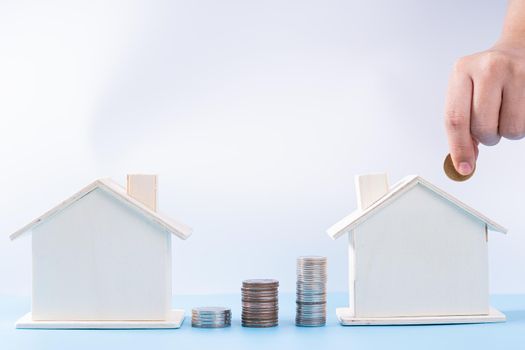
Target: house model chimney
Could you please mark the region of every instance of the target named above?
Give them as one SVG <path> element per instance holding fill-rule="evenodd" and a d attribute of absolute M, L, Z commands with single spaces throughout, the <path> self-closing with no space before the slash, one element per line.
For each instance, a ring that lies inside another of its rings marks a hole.
<path fill-rule="evenodd" d="M 141 174 L 132 174 L 127 176 L 127 194 L 140 202 L 152 210 L 156 212 L 157 210 L 157 186 L 158 182 L 157 175 Z"/>
<path fill-rule="evenodd" d="M 383 196 L 387 194 L 389 190 L 387 175 L 386 173 L 382 173 L 378 174 L 360 175 L 355 177 L 355 182 L 357 198 L 358 208 L 360 210 L 364 210 L 366 209 Z"/>

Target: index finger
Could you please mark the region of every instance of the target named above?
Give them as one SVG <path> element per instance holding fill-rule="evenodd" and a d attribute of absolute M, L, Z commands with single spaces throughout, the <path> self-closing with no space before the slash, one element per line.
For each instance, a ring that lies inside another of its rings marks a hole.
<path fill-rule="evenodd" d="M 450 153 L 454 166 L 459 173 L 463 175 L 467 175 L 471 173 L 475 167 L 476 155 L 475 145 L 471 135 L 470 129 L 471 107 L 473 92 L 473 83 L 471 77 L 463 71 L 455 69 L 449 81 L 446 103 L 445 114 L 445 122 L 448 139 Z"/>

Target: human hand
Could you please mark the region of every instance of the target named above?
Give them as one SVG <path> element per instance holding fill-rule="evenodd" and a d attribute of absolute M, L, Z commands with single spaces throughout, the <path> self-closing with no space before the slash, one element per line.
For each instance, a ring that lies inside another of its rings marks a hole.
<path fill-rule="evenodd" d="M 446 128 L 450 152 L 454 166 L 461 175 L 468 175 L 474 170 L 477 157 L 479 143 L 490 146 L 496 145 L 502 137 L 515 140 L 525 137 L 525 42 L 517 43 L 508 43 L 500 42 L 492 48 L 486 51 L 461 58 L 455 64 L 449 83 L 445 114 Z"/>

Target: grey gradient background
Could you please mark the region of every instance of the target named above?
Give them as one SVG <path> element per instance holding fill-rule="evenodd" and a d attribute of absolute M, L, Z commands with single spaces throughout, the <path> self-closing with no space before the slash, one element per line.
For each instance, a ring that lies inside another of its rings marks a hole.
<path fill-rule="evenodd" d="M 496 293 L 525 293 L 525 282 L 521 266 L 525 265 L 523 177 L 525 173 L 524 142 L 506 142 L 490 149 L 482 147 L 476 176 L 465 184 L 451 183 L 442 173 L 442 161 L 447 152 L 442 118 L 444 95 L 451 65 L 457 57 L 488 48 L 499 36 L 506 5 L 504 1 L 451 0 L 439 1 L 239 1 L 25 1 L 0 1 L 0 185 L 0 295 L 30 295 L 31 241 L 29 236 L 11 243 L 6 236 L 94 179 L 109 176 L 124 184 L 126 172 L 154 172 L 160 174 L 160 210 L 194 227 L 194 235 L 187 241 L 174 240 L 174 293 L 208 293 L 237 292 L 243 278 L 272 277 L 281 280 L 281 290 L 293 291 L 296 256 L 317 253 L 329 257 L 330 291 L 347 290 L 346 240 L 333 241 L 325 235 L 324 230 L 355 208 L 354 174 L 387 170 L 391 183 L 416 172 L 509 228 L 509 235 L 490 234 L 491 292 Z"/>

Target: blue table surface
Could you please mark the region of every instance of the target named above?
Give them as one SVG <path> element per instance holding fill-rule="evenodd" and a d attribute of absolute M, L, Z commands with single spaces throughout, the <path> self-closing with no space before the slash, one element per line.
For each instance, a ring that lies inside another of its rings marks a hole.
<path fill-rule="evenodd" d="M 341 293 L 328 294 L 328 318 L 326 327 L 306 328 L 294 326 L 295 295 L 280 293 L 280 323 L 278 327 L 265 329 L 244 328 L 240 326 L 240 295 L 209 295 L 175 296 L 173 302 L 175 308 L 183 307 L 186 311 L 186 318 L 182 327 L 175 330 L 20 330 L 14 329 L 14 322 L 29 310 L 31 301 L 27 298 L 13 297 L 0 297 L 0 350 L 15 349 L 203 349 L 333 349 L 340 347 L 353 349 L 525 349 L 525 295 L 496 295 L 491 298 L 492 305 L 507 315 L 507 323 L 485 324 L 417 326 L 364 326 L 344 327 L 339 325 L 335 316 L 335 308 L 346 305 L 347 294 Z M 212 305 L 231 307 L 233 315 L 232 326 L 224 329 L 199 329 L 191 327 L 191 321 L 188 317 L 192 307 Z"/>

